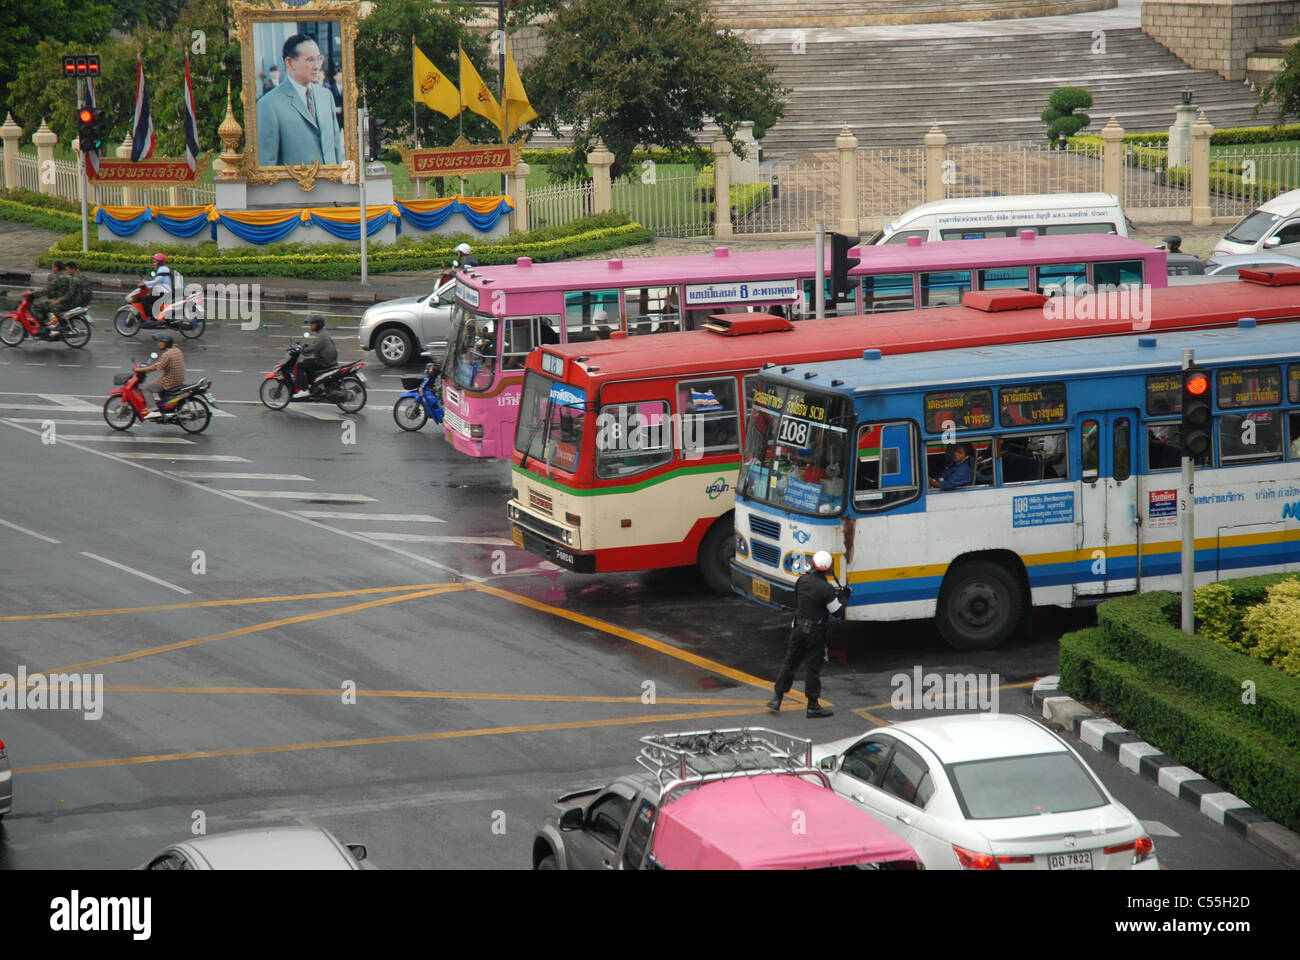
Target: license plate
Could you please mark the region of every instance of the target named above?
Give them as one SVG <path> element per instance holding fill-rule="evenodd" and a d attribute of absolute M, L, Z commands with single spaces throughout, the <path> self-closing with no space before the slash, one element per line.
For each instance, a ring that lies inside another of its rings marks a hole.
<path fill-rule="evenodd" d="M 358 372 L 356 375 L 359 380 L 363 383 L 368 382 L 366 376 L 362 373 Z"/>
<path fill-rule="evenodd" d="M 752 591 L 755 597 L 760 600 L 770 602 L 771 596 L 769 583 L 758 578 L 752 578 Z"/>
<path fill-rule="evenodd" d="M 560 561 L 571 565 L 575 565 L 575 558 L 571 553 L 561 548 L 556 547 L 555 552 L 556 559 Z"/>
<path fill-rule="evenodd" d="M 214 397 L 208 396 L 207 399 L 209 405 L 215 408 L 218 407 L 218 404 Z"/>
<path fill-rule="evenodd" d="M 1084 851 L 1049 855 L 1049 870 L 1093 870 L 1093 865 L 1091 851 Z"/>
<path fill-rule="evenodd" d="M 515 544 L 520 547 L 524 547 L 524 535 L 521 529 L 517 527 L 512 527 L 512 539 Z"/>

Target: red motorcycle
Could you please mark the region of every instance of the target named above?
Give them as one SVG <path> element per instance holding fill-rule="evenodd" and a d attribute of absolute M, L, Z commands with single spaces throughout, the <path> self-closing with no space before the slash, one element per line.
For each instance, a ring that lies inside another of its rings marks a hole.
<path fill-rule="evenodd" d="M 308 385 L 298 368 L 302 347 L 294 342 L 288 348 L 287 355 L 264 379 L 259 391 L 261 402 L 270 409 L 281 410 L 293 402 L 334 403 L 345 413 L 356 413 L 364 407 L 367 399 L 364 374 L 360 373 L 365 361 L 357 361 L 335 367 L 318 374 Z M 303 396 L 296 396 L 294 391 L 307 391 Z"/>
<path fill-rule="evenodd" d="M 186 432 L 195 434 L 203 432 L 208 426 L 217 403 L 209 393 L 213 381 L 207 378 L 165 392 L 159 396 L 159 416 L 150 418 L 149 406 L 141 387 L 147 374 L 134 366 L 131 373 L 115 375 L 113 383 L 118 387 L 111 392 L 103 407 L 103 416 L 108 425 L 118 431 L 126 431 L 138 420 L 151 423 L 179 425 Z"/>
<path fill-rule="evenodd" d="M 151 295 L 146 281 L 140 281 L 138 287 L 126 295 L 123 305 L 119 307 L 114 317 L 114 329 L 124 337 L 133 337 L 142 329 L 175 329 L 186 339 L 194 339 L 202 335 L 205 329 L 204 300 L 202 292 L 171 302 L 159 301 L 157 318 L 150 317 L 144 305 Z"/>
<path fill-rule="evenodd" d="M 28 290 L 23 295 L 16 310 L 7 313 L 0 321 L 0 342 L 11 347 L 17 347 L 29 336 L 36 340 L 61 341 L 71 348 L 82 348 L 91 340 L 91 317 L 88 312 L 88 307 L 82 306 L 73 308 L 59 316 L 62 322 L 59 327 L 51 328 L 35 316 L 31 309 L 34 291 Z"/>

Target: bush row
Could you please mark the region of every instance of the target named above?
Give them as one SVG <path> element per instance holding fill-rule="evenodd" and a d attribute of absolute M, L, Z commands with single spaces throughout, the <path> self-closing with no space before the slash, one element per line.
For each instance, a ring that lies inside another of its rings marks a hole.
<path fill-rule="evenodd" d="M 0 190 L 0 220 L 23 223 L 45 229 L 61 232 L 80 229 L 80 207 L 63 200 L 24 190 Z"/>
<path fill-rule="evenodd" d="M 1300 123 L 1291 125 L 1215 129 L 1210 139 L 1212 146 L 1222 146 L 1294 140 L 1300 140 Z M 1122 143 L 1129 144 L 1166 147 L 1168 143 L 1168 131 L 1160 132 L 1143 132 L 1125 133 Z M 1069 138 L 1069 144 L 1103 144 L 1100 134 L 1084 134 Z"/>
<path fill-rule="evenodd" d="M 1233 581 L 1222 581 L 1205 585 L 1194 592 L 1194 608 L 1199 632 L 1219 645 L 1245 654 L 1280 669 L 1289 676 L 1300 677 L 1300 582 L 1293 576 L 1286 576 L 1267 587 L 1267 598 L 1262 602 L 1247 603 L 1239 600 L 1233 588 Z"/>
<path fill-rule="evenodd" d="M 749 184 L 733 184 L 729 186 L 730 206 L 737 218 L 744 216 L 771 198 L 771 187 L 767 181 Z M 703 168 L 697 176 L 693 188 L 693 196 L 696 201 L 711 204 L 715 201 L 715 167 L 710 165 Z"/>
<path fill-rule="evenodd" d="M 1300 831 L 1300 761 L 1291 742 L 1264 731 L 1237 712 L 1229 712 L 1199 696 L 1154 677 L 1141 665 L 1113 657 L 1105 626 L 1068 634 L 1060 639 L 1060 666 L 1061 688 L 1076 697 L 1095 703 L 1110 719 L 1139 732 L 1148 741 L 1290 829 Z"/>
<path fill-rule="evenodd" d="M 285 243 L 223 251 L 211 240 L 193 247 L 182 244 L 153 245 L 147 248 L 120 241 L 93 242 L 88 252 L 79 252 L 80 235 L 64 236 L 37 259 L 42 267 L 74 250 L 81 269 L 99 272 L 139 273 L 148 271 L 149 257 L 156 252 L 166 253 L 170 264 L 201 276 L 269 276 L 314 279 L 349 279 L 359 274 L 359 251 L 349 244 L 311 245 Z M 616 213 L 589 217 L 567 224 L 509 236 L 494 242 L 461 235 L 433 236 L 418 240 L 403 237 L 395 244 L 372 244 L 368 250 L 368 269 L 372 272 L 437 269 L 454 259 L 454 246 L 463 240 L 472 242 L 475 257 L 483 264 L 509 263 L 524 255 L 540 262 L 584 256 L 651 240 L 652 232 Z"/>

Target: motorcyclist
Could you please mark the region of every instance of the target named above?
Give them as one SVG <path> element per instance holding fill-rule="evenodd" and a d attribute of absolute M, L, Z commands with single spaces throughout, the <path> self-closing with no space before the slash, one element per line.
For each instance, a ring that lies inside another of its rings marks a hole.
<path fill-rule="evenodd" d="M 161 310 L 159 306 L 160 301 L 171 302 L 175 300 L 174 279 L 171 269 L 167 265 L 166 254 L 155 253 L 152 258 L 154 270 L 150 278 L 142 282 L 148 291 L 141 302 L 145 317 L 142 327 L 153 328 L 161 325 Z"/>
<path fill-rule="evenodd" d="M 55 260 L 53 264 L 49 278 L 45 287 L 38 298 L 31 305 L 32 314 L 39 321 L 43 323 L 48 321 L 57 301 L 65 295 L 68 285 L 69 278 L 64 273 L 64 262 Z"/>
<path fill-rule="evenodd" d="M 152 337 L 159 356 L 152 364 L 136 367 L 137 371 L 143 373 L 162 370 L 161 376 L 151 383 L 146 384 L 146 390 L 155 395 L 155 404 L 161 406 L 161 394 L 166 391 L 175 389 L 184 383 L 185 375 L 185 364 L 182 351 L 176 345 L 171 333 L 162 330 Z M 147 415 L 146 419 L 158 419 L 162 414 L 156 410 Z"/>
<path fill-rule="evenodd" d="M 479 266 L 479 261 L 472 256 L 469 244 L 462 242 L 455 248 L 455 252 L 460 256 L 460 264 L 462 268 Z"/>
<path fill-rule="evenodd" d="M 65 282 L 63 294 L 54 306 L 54 314 L 47 323 L 52 332 L 62 324 L 62 315 L 73 308 L 81 306 L 89 306 L 93 299 L 93 288 L 88 279 L 78 272 L 78 265 L 74 262 L 64 263 L 65 275 Z"/>
<path fill-rule="evenodd" d="M 320 313 L 309 313 L 304 322 L 309 328 L 311 335 L 303 347 L 297 366 L 298 381 L 294 386 L 300 391 L 308 389 L 316 376 L 337 365 L 337 349 L 335 343 L 325 329 L 325 319 Z"/>

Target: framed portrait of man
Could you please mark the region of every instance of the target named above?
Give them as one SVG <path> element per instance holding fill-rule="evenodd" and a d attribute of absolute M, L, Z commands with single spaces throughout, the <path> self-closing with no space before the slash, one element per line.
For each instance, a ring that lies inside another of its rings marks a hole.
<path fill-rule="evenodd" d="M 246 141 L 245 166 L 250 182 L 271 182 L 292 177 L 305 187 L 316 178 L 351 181 L 358 163 L 354 50 L 360 2 L 270 0 L 266 5 L 238 2 L 233 4 L 242 54 Z"/>

